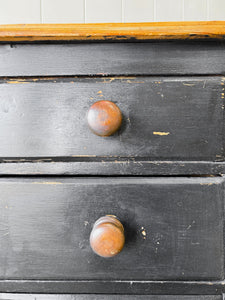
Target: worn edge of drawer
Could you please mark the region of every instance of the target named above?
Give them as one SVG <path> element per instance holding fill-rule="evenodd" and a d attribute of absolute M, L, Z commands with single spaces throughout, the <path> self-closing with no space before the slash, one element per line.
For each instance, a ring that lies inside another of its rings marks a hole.
<path fill-rule="evenodd" d="M 0 293 L 28 293 L 65 294 L 87 294 L 91 293 L 98 294 L 123 294 L 156 295 L 220 295 L 225 293 L 225 281 L 199 281 L 201 282 L 193 281 L 189 282 L 167 281 L 124 281 L 119 280 L 117 281 L 81 280 L 77 281 L 73 280 L 47 280 L 0 280 Z"/>
<path fill-rule="evenodd" d="M 105 299 L 112 300 L 132 300 L 137 299 L 135 295 L 131 295 L 123 294 L 125 295 L 111 294 L 60 294 L 62 295 L 56 294 L 30 294 L 0 293 L 0 299 L 15 300 L 98 300 L 107 300 Z M 138 295 L 138 299 L 143 300 L 176 300 L 180 299 L 185 300 L 222 300 L 224 295 L 157 295 L 159 296 L 151 295 Z"/>
<path fill-rule="evenodd" d="M 0 175 L 102 175 L 100 176 L 109 175 L 111 176 L 116 175 L 132 175 L 130 176 L 139 175 L 147 176 L 160 175 L 166 176 L 187 175 L 208 175 L 212 176 L 225 174 L 225 162 L 194 161 L 135 161 L 127 159 L 125 160 L 116 160 L 112 161 L 102 160 L 98 161 L 92 160 L 68 161 L 54 161 L 54 158 L 39 158 L 31 160 L 23 158 L 16 160 L 12 159 L 8 159 L 7 162 L 0 163 Z"/>
<path fill-rule="evenodd" d="M 93 40 L 114 40 L 118 41 L 123 40 L 151 40 L 156 39 L 160 40 L 183 39 L 225 39 L 225 21 L 189 21 L 187 22 L 162 22 L 140 23 L 109 23 L 87 24 L 27 24 L 5 25 L 0 25 L 0 41 L 43 41 L 84 40 L 92 41 Z"/>

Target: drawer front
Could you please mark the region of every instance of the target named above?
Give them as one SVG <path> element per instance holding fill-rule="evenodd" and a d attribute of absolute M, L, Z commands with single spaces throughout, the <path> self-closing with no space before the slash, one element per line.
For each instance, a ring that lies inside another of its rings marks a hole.
<path fill-rule="evenodd" d="M 64 75 L 147 75 L 162 75 L 175 74 L 179 75 L 196 74 L 225 74 L 225 64 L 224 41 L 218 41 L 207 42 L 197 41 L 193 42 L 189 41 L 148 42 L 130 43 L 97 43 L 55 44 L 13 44 L 0 45 L 0 76 L 41 76 Z"/>
<path fill-rule="evenodd" d="M 184 296 L 180 295 L 176 296 L 167 295 L 163 296 L 139 295 L 104 295 L 96 295 L 98 294 L 92 295 L 47 295 L 35 294 L 31 295 L 23 294 L 10 294 L 6 293 L 8 294 L 0 294 L 0 299 L 3 300 L 134 300 L 138 299 L 143 300 L 222 300 L 222 296 L 219 295 L 215 296 Z"/>
<path fill-rule="evenodd" d="M 17 157 L 65 157 L 80 161 L 89 159 L 93 161 L 97 157 L 116 157 L 141 158 L 153 160 L 197 160 L 220 161 L 224 159 L 224 151 L 223 147 L 224 139 L 224 78 L 218 77 L 142 77 L 83 78 L 15 80 L 2 80 L 0 86 L 1 102 L 0 109 L 0 156 L 4 158 Z M 108 137 L 100 137 L 96 135 L 88 128 L 87 117 L 87 112 L 90 106 L 98 100 L 109 100 L 117 104 L 123 115 L 122 127 L 115 135 Z M 11 161 L 7 159 L 3 162 Z"/>
<path fill-rule="evenodd" d="M 223 279 L 223 203 L 224 187 L 223 178 L 212 177 L 206 178 L 109 178 L 76 178 L 45 179 L 31 178 L 0 179 L 1 196 L 0 233 L 0 279 L 49 279 L 122 280 L 219 280 Z M 89 238 L 94 222 L 100 217 L 107 214 L 116 215 L 124 225 L 125 231 L 125 246 L 121 253 L 112 258 L 103 258 L 94 254 L 89 245 Z"/>

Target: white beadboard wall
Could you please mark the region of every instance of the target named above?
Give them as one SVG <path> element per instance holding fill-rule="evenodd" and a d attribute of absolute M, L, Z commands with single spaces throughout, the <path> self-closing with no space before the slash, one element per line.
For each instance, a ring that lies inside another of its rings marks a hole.
<path fill-rule="evenodd" d="M 223 20 L 225 20 L 225 0 L 0 0 L 0 24 L 38 23 L 80 23 L 135 22 L 185 21 Z"/>

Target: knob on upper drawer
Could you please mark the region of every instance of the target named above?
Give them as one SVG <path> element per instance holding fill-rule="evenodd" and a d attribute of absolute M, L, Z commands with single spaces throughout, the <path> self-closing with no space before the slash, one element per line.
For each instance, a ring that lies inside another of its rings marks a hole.
<path fill-rule="evenodd" d="M 90 244 L 93 251 L 100 256 L 105 257 L 112 257 L 118 254 L 123 248 L 125 241 L 124 230 L 123 226 L 119 220 L 114 216 L 110 216 L 109 215 L 102 217 L 97 220 L 94 225 L 90 236 Z"/>
<path fill-rule="evenodd" d="M 106 100 L 102 100 L 94 103 L 90 108 L 87 115 L 88 123 L 91 130 L 97 135 L 105 137 L 113 134 L 120 128 L 122 121 L 122 114 L 120 110 L 116 104 L 110 101 Z"/>

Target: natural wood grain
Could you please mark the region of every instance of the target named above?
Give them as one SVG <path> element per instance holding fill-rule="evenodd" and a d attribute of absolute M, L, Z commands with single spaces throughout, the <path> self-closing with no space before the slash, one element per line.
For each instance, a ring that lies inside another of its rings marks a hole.
<path fill-rule="evenodd" d="M 121 127 L 122 121 L 122 114 L 120 110 L 116 104 L 111 101 L 104 100 L 100 100 L 91 105 L 87 115 L 87 120 L 90 128 L 95 134 L 100 136 L 105 137 L 112 135 Z M 101 95 L 103 91 L 99 91 L 98 94 Z"/>
<path fill-rule="evenodd" d="M 36 41 L 53 40 L 57 41 L 68 40 L 127 40 L 132 39 L 143 40 L 160 39 L 158 40 L 169 39 L 224 39 L 225 35 L 225 21 L 204 21 L 200 22 L 177 22 L 131 23 L 83 24 L 31 24 L 9 25 L 4 25 L 0 26 L 0 41 Z"/>
<path fill-rule="evenodd" d="M 124 228 L 120 221 L 113 215 L 106 215 L 98 219 L 93 226 L 92 231 L 90 235 L 90 244 L 93 251 L 98 255 L 102 257 L 108 258 L 109 257 L 113 257 L 119 253 L 123 249 L 125 240 L 124 232 Z"/>

